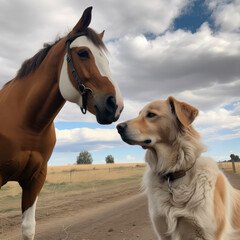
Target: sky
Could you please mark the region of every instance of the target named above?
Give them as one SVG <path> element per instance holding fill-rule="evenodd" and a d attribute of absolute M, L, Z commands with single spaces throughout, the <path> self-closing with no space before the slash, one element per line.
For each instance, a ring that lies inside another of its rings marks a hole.
<path fill-rule="evenodd" d="M 126 0 L 117 1 L 103 0 L 44 0 L 40 1 L 24 0 L 0 0 L 0 88 L 8 81 L 13 78 L 24 60 L 31 57 L 42 47 L 45 42 L 53 42 L 57 36 L 64 36 L 72 29 L 79 19 L 84 9 L 89 6 L 93 6 L 91 27 L 100 33 L 105 30 L 104 40 L 109 52 L 108 56 L 111 71 L 120 88 L 124 101 L 124 110 L 118 122 L 105 126 L 97 124 L 94 116 L 89 113 L 83 116 L 78 106 L 71 103 L 66 103 L 56 118 L 55 123 L 57 142 L 53 153 L 49 161 L 49 165 L 62 165 L 75 163 L 78 153 L 85 150 L 91 152 L 95 164 L 105 163 L 106 156 L 111 154 L 114 158 L 116 163 L 135 162 L 144 162 L 144 155 L 145 151 L 138 146 L 130 146 L 122 141 L 116 130 L 116 124 L 137 116 L 139 111 L 149 102 L 158 99 L 165 99 L 171 95 L 181 101 L 185 101 L 199 109 L 199 115 L 192 125 L 200 132 L 203 141 L 208 147 L 208 151 L 204 155 L 212 157 L 216 161 L 228 160 L 231 153 L 240 155 L 240 0 L 191 0 L 150 0 L 146 1 Z"/>

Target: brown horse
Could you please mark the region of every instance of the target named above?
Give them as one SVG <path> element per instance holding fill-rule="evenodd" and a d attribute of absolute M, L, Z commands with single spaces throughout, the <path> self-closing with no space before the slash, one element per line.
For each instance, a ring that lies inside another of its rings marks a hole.
<path fill-rule="evenodd" d="M 88 27 L 91 20 L 91 13 L 92 7 L 88 7 L 84 12 L 79 21 L 70 33 L 66 36 L 52 44 L 46 46 L 30 59 L 24 62 L 16 77 L 5 85 L 0 93 L 0 187 L 9 181 L 18 181 L 22 189 L 22 211 L 23 215 L 22 228 L 23 238 L 28 240 L 34 238 L 35 230 L 35 211 L 37 198 L 44 183 L 47 172 L 47 163 L 52 153 L 56 141 L 55 132 L 53 121 L 56 116 L 67 100 L 78 104 L 81 108 L 83 113 L 89 111 L 96 116 L 97 120 L 100 124 L 110 124 L 118 119 L 122 109 L 123 105 L 119 89 L 113 78 L 109 69 L 108 62 L 103 50 L 107 50 L 102 40 L 103 34 L 98 34 L 93 30 Z"/>

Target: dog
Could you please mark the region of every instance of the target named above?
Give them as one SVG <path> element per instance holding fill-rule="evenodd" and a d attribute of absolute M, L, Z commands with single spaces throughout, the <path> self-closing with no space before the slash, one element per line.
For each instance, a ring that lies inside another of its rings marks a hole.
<path fill-rule="evenodd" d="M 207 148 L 200 142 L 200 136 L 191 124 L 198 115 L 198 109 L 184 102 L 179 101 L 171 96 L 166 100 L 158 100 L 150 103 L 141 110 L 138 117 L 128 121 L 118 124 L 117 129 L 123 141 L 131 145 L 139 145 L 146 150 L 145 159 L 147 163 L 146 171 L 143 178 L 142 184 L 148 199 L 149 213 L 155 232 L 159 240 L 240 240 L 240 191 L 233 188 L 223 173 L 218 167 L 216 162 L 207 157 L 201 157 L 201 155 Z"/>

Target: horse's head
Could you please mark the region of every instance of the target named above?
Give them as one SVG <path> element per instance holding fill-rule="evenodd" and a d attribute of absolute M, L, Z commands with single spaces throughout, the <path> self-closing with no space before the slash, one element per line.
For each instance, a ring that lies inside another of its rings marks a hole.
<path fill-rule="evenodd" d="M 109 68 L 109 64 L 105 54 L 104 55 L 105 46 L 102 41 L 103 33 L 98 34 L 93 30 L 88 27 L 91 21 L 91 13 L 92 7 L 85 10 L 81 18 L 66 39 L 67 52 L 65 58 L 64 56 L 63 64 L 60 76 L 60 84 L 59 82 L 60 91 L 64 99 L 78 104 L 84 113 L 87 109 L 96 116 L 97 120 L 100 124 L 110 124 L 118 119 L 123 108 L 123 103 L 119 88 L 112 75 Z M 74 74 L 74 68 L 76 72 Z"/>

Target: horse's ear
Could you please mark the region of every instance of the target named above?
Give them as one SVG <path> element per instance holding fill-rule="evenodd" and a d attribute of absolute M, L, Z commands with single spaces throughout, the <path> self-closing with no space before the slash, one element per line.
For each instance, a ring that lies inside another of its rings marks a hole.
<path fill-rule="evenodd" d="M 99 34 L 100 39 L 104 39 L 103 38 L 105 31 L 104 29 L 103 32 Z"/>
<path fill-rule="evenodd" d="M 185 126 L 189 126 L 194 120 L 197 117 L 198 113 L 198 109 L 184 102 L 181 102 L 175 99 L 174 97 L 170 96 L 168 99 L 168 101 L 171 107 L 173 113 L 176 114 L 177 117 L 181 124 Z"/>
<path fill-rule="evenodd" d="M 87 7 L 89 8 L 85 9 L 80 19 L 73 29 L 72 31 L 75 33 L 81 32 L 85 30 L 89 25 L 91 21 L 91 17 L 92 7 Z"/>

